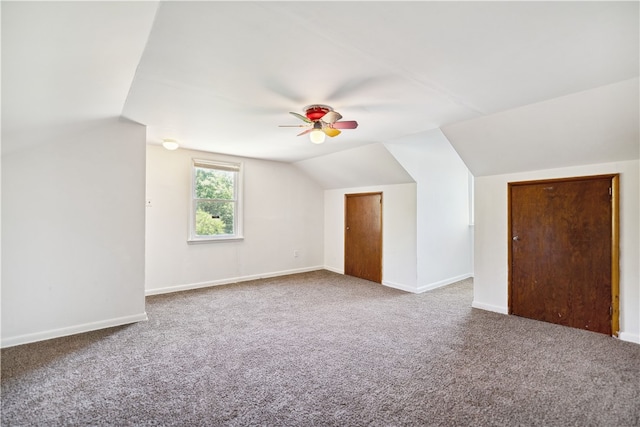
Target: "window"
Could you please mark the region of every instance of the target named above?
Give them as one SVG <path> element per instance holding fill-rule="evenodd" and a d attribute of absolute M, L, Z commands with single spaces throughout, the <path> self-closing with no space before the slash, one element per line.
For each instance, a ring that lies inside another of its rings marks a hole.
<path fill-rule="evenodd" d="M 242 239 L 242 199 L 241 195 L 242 183 L 241 163 L 230 163 L 206 160 L 200 160 L 194 159 L 192 171 L 192 197 L 189 242 L 199 242 L 238 239 Z"/>

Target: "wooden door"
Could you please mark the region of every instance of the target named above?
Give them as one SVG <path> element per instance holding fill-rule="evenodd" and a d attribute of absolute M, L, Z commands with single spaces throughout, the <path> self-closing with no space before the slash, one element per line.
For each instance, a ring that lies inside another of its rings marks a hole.
<path fill-rule="evenodd" d="M 382 193 L 367 193 L 363 194 L 345 194 L 345 255 L 344 266 L 345 274 L 380 283 L 382 282 Z"/>
<path fill-rule="evenodd" d="M 517 183 L 509 183 L 510 233 L 510 264 L 509 309 L 512 314 L 534 319 L 612 335 L 614 298 L 617 304 L 617 283 L 614 290 L 614 279 L 613 268 L 617 268 L 613 250 L 614 218 L 613 175 L 572 179 Z"/>

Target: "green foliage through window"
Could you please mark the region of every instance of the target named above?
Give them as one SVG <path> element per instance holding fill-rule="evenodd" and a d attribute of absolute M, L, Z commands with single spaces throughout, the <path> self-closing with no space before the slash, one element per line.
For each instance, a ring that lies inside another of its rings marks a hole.
<path fill-rule="evenodd" d="M 223 221 L 219 218 L 215 218 L 210 214 L 203 210 L 196 210 L 196 230 L 198 235 L 217 235 L 225 233 L 225 225 Z"/>
<path fill-rule="evenodd" d="M 194 189 L 195 233 L 196 237 L 230 235 L 236 234 L 236 225 L 237 187 L 236 183 L 239 169 L 237 166 L 226 166 L 206 165 L 196 162 L 194 166 Z"/>

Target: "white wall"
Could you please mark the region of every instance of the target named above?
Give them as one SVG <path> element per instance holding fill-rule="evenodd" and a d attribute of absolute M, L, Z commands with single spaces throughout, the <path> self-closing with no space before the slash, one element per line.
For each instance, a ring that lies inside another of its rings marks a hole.
<path fill-rule="evenodd" d="M 323 268 L 323 189 L 292 164 L 220 155 L 183 149 L 169 151 L 159 146 L 149 145 L 147 149 L 147 179 L 146 196 L 152 205 L 146 208 L 146 294 L 154 294 L 311 270 Z M 243 161 L 244 171 L 244 241 L 187 244 L 191 182 L 191 158 Z M 298 251 L 298 257 L 293 257 L 294 250 Z"/>
<path fill-rule="evenodd" d="M 639 240 L 640 232 L 639 161 L 630 161 L 581 166 L 475 178 L 475 254 L 474 307 L 504 313 L 508 312 L 508 275 L 507 254 L 508 250 L 507 195 L 507 182 L 616 173 L 620 173 L 620 339 L 640 343 L 640 276 L 638 262 L 640 258 Z"/>
<path fill-rule="evenodd" d="M 328 190 L 324 194 L 324 254 L 325 268 L 329 270 L 344 274 L 344 221 L 345 210 L 344 203 L 345 194 L 383 192 L 383 270 L 382 281 L 384 285 L 405 290 L 416 293 L 416 183 L 408 184 L 385 185 Z"/>
<path fill-rule="evenodd" d="M 410 136 L 384 145 L 417 182 L 417 291 L 419 292 L 445 285 L 472 276 L 473 268 L 472 235 L 473 231 L 470 225 L 469 204 L 469 171 L 441 131 L 438 129 Z"/>
<path fill-rule="evenodd" d="M 112 326 L 146 319 L 144 303 L 144 192 L 145 170 L 145 127 L 113 118 L 95 122 L 88 128 L 85 122 L 77 126 L 84 132 L 71 138 L 44 141 L 25 149 L 2 154 L 2 343 L 3 347 Z"/>

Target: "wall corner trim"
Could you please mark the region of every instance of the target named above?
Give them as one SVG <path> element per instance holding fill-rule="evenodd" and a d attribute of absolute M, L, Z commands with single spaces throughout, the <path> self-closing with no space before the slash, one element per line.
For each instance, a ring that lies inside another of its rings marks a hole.
<path fill-rule="evenodd" d="M 419 293 L 425 292 L 455 283 L 469 278 L 473 277 L 473 273 L 468 273 L 460 275 L 424 285 L 418 286 L 416 292 Z"/>
<path fill-rule="evenodd" d="M 325 265 L 323 268 L 329 271 L 333 271 L 332 272 L 344 275 L 344 271 L 345 270 L 332 267 Z"/>
<path fill-rule="evenodd" d="M 637 344 L 640 344 L 640 335 L 624 332 L 620 331 L 622 332 L 619 332 L 618 337 L 621 341 L 625 341 L 630 342 Z"/>
<path fill-rule="evenodd" d="M 504 307 L 487 304 L 479 302 L 474 300 L 471 305 L 474 308 L 480 309 L 482 310 L 489 311 L 502 314 L 508 314 L 508 311 L 507 307 Z"/>
<path fill-rule="evenodd" d="M 148 320 L 146 312 L 139 314 L 86 323 L 62 328 L 4 338 L 1 339 L 0 347 L 5 348 L 25 344 L 82 333 L 139 322 Z"/>
<path fill-rule="evenodd" d="M 416 294 L 419 293 L 417 288 L 414 286 L 410 286 L 392 282 L 382 280 L 382 285 L 392 288 Z"/>
<path fill-rule="evenodd" d="M 452 284 L 456 283 L 474 276 L 470 273 L 466 274 L 460 275 L 436 282 L 425 285 L 419 286 L 411 286 L 393 282 L 383 280 L 382 284 L 385 286 L 397 289 L 416 294 L 421 293 L 432 290 Z"/>

